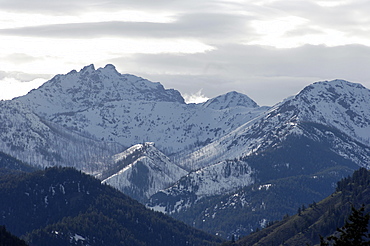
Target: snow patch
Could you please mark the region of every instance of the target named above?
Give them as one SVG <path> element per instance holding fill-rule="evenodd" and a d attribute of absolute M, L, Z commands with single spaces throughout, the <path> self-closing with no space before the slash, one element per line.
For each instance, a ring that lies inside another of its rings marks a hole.
<path fill-rule="evenodd" d="M 271 184 L 263 184 L 265 185 L 260 185 L 258 188 L 258 190 L 262 190 L 262 189 L 266 190 L 270 190 L 268 189 L 273 185 Z"/>
<path fill-rule="evenodd" d="M 72 240 L 76 242 L 80 241 L 84 241 L 87 239 L 82 236 L 75 233 L 75 235 L 70 237 L 71 238 L 71 242 Z"/>

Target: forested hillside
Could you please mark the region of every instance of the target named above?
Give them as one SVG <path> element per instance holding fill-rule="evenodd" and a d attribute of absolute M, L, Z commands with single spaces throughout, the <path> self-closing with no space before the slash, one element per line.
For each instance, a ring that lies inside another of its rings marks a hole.
<path fill-rule="evenodd" d="M 4 173 L 5 172 L 13 172 L 17 171 L 30 172 L 37 170 L 38 169 L 25 163 L 9 155 L 2 152 L 0 152 L 0 172 Z"/>
<path fill-rule="evenodd" d="M 142 205 L 113 188 L 107 185 L 102 185 L 98 179 L 71 168 L 50 168 L 43 171 L 37 171 L 32 173 L 12 174 L 3 175 L 0 181 L 0 196 L 3 200 L 0 204 L 0 225 L 4 225 L 12 234 L 22 237 L 30 245 L 40 246 L 61 245 L 161 245 L 216 245 L 222 241 L 218 238 L 192 228 L 165 215 L 147 209 Z"/>
<path fill-rule="evenodd" d="M 370 172 L 364 168 L 361 168 L 350 177 L 345 178 L 338 182 L 336 192 L 320 202 L 310 204 L 308 207 L 301 207 L 297 208 L 297 214 L 292 216 L 288 216 L 281 221 L 270 224 L 267 228 L 256 232 L 241 239 L 234 244 L 244 246 L 261 245 L 284 245 L 299 246 L 316 245 L 320 243 L 320 236 L 326 237 L 332 235 L 336 230 L 344 225 L 351 212 L 351 207 L 359 208 L 364 204 L 364 212 L 367 213 L 370 211 Z"/>
<path fill-rule="evenodd" d="M 22 240 L 11 234 L 6 230 L 5 226 L 0 226 L 0 246 L 27 246 L 27 244 Z"/>
<path fill-rule="evenodd" d="M 172 216 L 198 228 L 230 239 L 233 234 L 237 237 L 247 235 L 258 228 L 265 226 L 268 222 L 279 220 L 286 215 L 292 215 L 296 213 L 298 207 L 303 205 L 307 206 L 311 203 L 320 201 L 335 191 L 335 185 L 341 178 L 349 176 L 358 168 L 356 164 L 332 152 L 326 143 L 318 143 L 303 137 L 292 136 L 270 148 L 243 158 L 244 162 L 249 164 L 255 172 L 251 175 L 256 183 L 241 188 L 235 191 L 216 196 L 202 198 L 188 206 L 196 197 L 194 192 L 190 192 L 199 186 L 199 182 L 188 182 L 193 186 L 186 186 L 185 182 L 180 183 L 183 191 L 181 194 L 177 189 L 168 190 L 167 197 L 157 197 L 157 203 L 165 201 L 164 206 L 171 208 L 182 205 L 185 209 L 172 213 Z M 207 176 L 199 174 L 200 179 L 207 180 Z M 305 123 L 306 128 L 311 130 Z M 186 189 L 183 187 L 191 187 Z"/>

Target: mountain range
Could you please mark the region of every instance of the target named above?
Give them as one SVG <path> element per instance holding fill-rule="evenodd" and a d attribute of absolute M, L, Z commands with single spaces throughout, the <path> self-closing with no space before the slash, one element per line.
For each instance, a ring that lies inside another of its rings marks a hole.
<path fill-rule="evenodd" d="M 91 175 L 131 196 L 152 209 L 166 213 L 191 225 L 217 235 L 227 238 L 249 234 L 258 228 L 265 227 L 268 222 L 280 219 L 287 214 L 294 214 L 299 206 L 321 200 L 334 191 L 336 182 L 360 167 L 370 167 L 370 91 L 361 85 L 342 80 L 316 82 L 304 88 L 297 94 L 271 107 L 260 106 L 247 96 L 237 92 L 230 92 L 197 104 L 187 104 L 179 92 L 173 89 L 166 89 L 161 85 L 133 75 L 120 74 L 112 64 L 96 70 L 92 64 L 80 70 L 56 76 L 28 94 L 8 101 L 1 101 L 0 124 L 0 151 L 17 158 L 36 167 L 67 166 L 76 168 Z"/>

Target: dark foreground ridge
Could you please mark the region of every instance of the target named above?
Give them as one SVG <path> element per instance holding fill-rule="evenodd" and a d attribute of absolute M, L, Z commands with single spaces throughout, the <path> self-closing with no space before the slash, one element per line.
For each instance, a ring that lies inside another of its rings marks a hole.
<path fill-rule="evenodd" d="M 74 245 L 174 245 L 216 245 L 220 243 L 220 239 L 190 227 L 163 214 L 149 210 L 142 205 L 108 185 L 103 185 L 93 177 L 71 168 L 61 168 L 56 167 L 30 173 L 4 174 L 0 180 L 0 196 L 3 200 L 0 204 L 0 224 L 5 226 L 11 233 L 24 239 L 30 245 L 45 246 L 53 245 L 57 246 Z"/>
<path fill-rule="evenodd" d="M 281 221 L 273 223 L 265 229 L 256 232 L 241 239 L 234 244 L 239 246 L 266 245 L 276 245 L 297 246 L 318 245 L 320 242 L 320 236 L 326 238 L 336 232 L 337 228 L 343 227 L 353 211 L 352 207 L 357 208 L 364 206 L 364 214 L 369 213 L 370 209 L 370 172 L 364 168 L 361 168 L 350 177 L 345 178 L 338 182 L 336 192 L 318 203 L 314 203 L 306 208 L 304 207 L 299 208 L 297 214 L 292 216 L 288 216 Z"/>

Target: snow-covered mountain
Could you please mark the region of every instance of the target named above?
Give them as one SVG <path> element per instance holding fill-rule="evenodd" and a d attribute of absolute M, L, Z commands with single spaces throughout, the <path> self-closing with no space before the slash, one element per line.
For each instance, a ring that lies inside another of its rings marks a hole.
<path fill-rule="evenodd" d="M 75 167 L 89 173 L 93 173 L 108 183 L 141 201 L 145 201 L 153 194 L 173 184 L 190 171 L 198 168 L 186 164 L 186 171 L 176 164 L 183 156 L 215 140 L 240 126 L 268 109 L 268 107 L 260 107 L 247 96 L 236 92 L 231 92 L 217 97 L 201 104 L 186 104 L 178 91 L 164 88 L 160 83 L 154 83 L 136 76 L 118 73 L 113 65 L 108 65 L 103 68 L 95 69 L 93 65 L 88 65 L 78 72 L 74 70 L 64 75 L 58 75 L 40 87 L 19 98 L 4 102 L 4 105 L 17 105 L 21 110 L 14 115 L 3 105 L 3 119 L 7 122 L 17 121 L 5 127 L 2 150 L 34 165 L 49 166 L 58 165 Z M 140 144 L 147 141 L 154 142 L 156 146 L 145 144 Z M 133 146 L 120 154 L 113 156 L 129 146 Z M 172 161 L 162 153 L 171 154 Z M 36 136 L 27 137 L 29 133 Z"/>
<path fill-rule="evenodd" d="M 299 114 L 297 111 L 298 120 L 318 123 L 333 127 L 355 139 L 367 145 L 370 145 L 370 109 L 369 105 L 370 97 L 370 90 L 364 87 L 360 84 L 352 83 L 342 80 L 335 80 L 333 81 L 328 81 L 315 83 L 307 87 L 298 94 L 296 98 L 285 104 L 284 107 L 289 108 L 289 107 L 299 109 Z"/>
<path fill-rule="evenodd" d="M 199 212 L 206 213 L 207 207 L 200 210 L 197 204 L 201 200 L 212 199 L 216 196 L 227 196 L 228 192 L 234 195 L 236 191 L 256 183 L 261 183 L 305 175 L 316 177 L 328 172 L 330 177 L 335 176 L 339 180 L 343 175 L 347 175 L 360 166 L 369 167 L 370 155 L 370 147 L 362 144 L 335 129 L 320 124 L 304 122 L 296 124 L 299 130 L 291 133 L 251 154 L 238 158 L 226 160 L 200 169 L 190 173 L 172 186 L 153 195 L 147 205 L 156 210 L 171 214 L 175 213 L 181 218 L 185 214 L 189 213 L 196 218 Z M 312 182 L 306 185 L 302 182 L 302 190 L 311 190 Z M 333 188 L 332 179 L 326 179 L 328 183 L 322 182 L 326 186 Z M 226 166 L 228 171 L 228 175 L 224 175 Z M 233 205 L 228 209 L 234 209 Z"/>
<path fill-rule="evenodd" d="M 296 96 L 276 105 L 269 110 L 243 125 L 204 147 L 183 157 L 179 164 L 185 167 L 189 165 L 197 167 L 203 167 L 223 160 L 243 157 L 261 151 L 282 141 L 288 136 L 292 134 L 300 135 L 304 134 L 301 128 L 302 123 L 315 123 L 334 128 L 351 139 L 357 144 L 370 146 L 370 102 L 370 90 L 360 85 L 341 80 L 318 82 L 306 87 Z M 332 134 L 326 133 L 332 136 L 333 150 L 340 154 L 349 158 L 355 158 L 354 161 L 360 166 L 367 166 L 370 160 L 368 155 L 360 153 L 362 147 L 356 148 L 348 148 L 354 144 L 348 146 L 339 138 Z M 354 151 L 358 152 L 360 156 L 356 157 L 352 156 Z"/>
<path fill-rule="evenodd" d="M 144 144 L 138 144 L 121 153 L 114 156 L 115 162 L 116 164 L 107 173 L 103 173 L 103 182 L 117 188 L 127 194 L 141 202 L 146 202 L 149 197 L 159 191 L 168 187 L 188 173 L 186 171 L 170 161 L 170 159 L 154 147 L 154 143 L 146 143 Z"/>
<path fill-rule="evenodd" d="M 72 71 L 65 75 L 58 75 L 37 89 L 15 100 L 20 101 L 29 106 L 33 112 L 54 123 L 79 132 L 87 132 L 99 139 L 117 142 L 127 147 L 144 142 L 155 142 L 158 149 L 168 154 L 178 153 L 186 149 L 202 146 L 227 133 L 266 110 L 264 107 L 260 107 L 246 96 L 236 93 L 231 93 L 203 105 L 185 104 L 184 100 L 178 91 L 171 89 L 166 89 L 159 83 L 154 83 L 136 76 L 118 73 L 112 64 L 95 70 L 94 66 L 90 65 L 78 72 Z"/>
<path fill-rule="evenodd" d="M 228 108 L 238 107 L 255 108 L 259 107 L 256 102 L 255 102 L 247 96 L 243 94 L 233 91 L 228 93 L 208 100 L 202 104 L 203 107 L 210 108 L 217 110 L 220 110 Z"/>
<path fill-rule="evenodd" d="M 249 171 L 247 176 L 242 176 L 242 169 L 235 170 L 234 176 L 241 175 L 241 182 L 236 182 L 222 193 L 226 200 L 238 200 L 232 197 L 237 194 L 237 190 L 243 189 L 251 184 L 281 179 L 289 179 L 303 175 L 314 177 L 321 175 L 340 178 L 360 166 L 370 168 L 370 146 L 369 142 L 370 130 L 370 91 L 361 85 L 339 80 L 316 83 L 305 88 L 299 94 L 276 105 L 271 109 L 204 147 L 182 157 L 179 164 L 185 167 L 200 168 L 195 172 L 191 173 L 172 186 L 152 196 L 148 205 L 157 210 L 172 214 L 177 218 L 185 220 L 190 224 L 195 224 L 202 216 L 206 222 L 199 223 L 199 228 L 210 230 L 212 223 L 221 223 L 214 218 L 206 218 L 211 205 L 223 210 L 222 214 L 234 213 L 235 207 L 244 207 L 234 203 L 229 206 L 212 203 L 219 194 L 218 187 L 227 187 L 232 179 L 223 179 L 214 173 L 207 171 L 222 163 L 227 163 L 231 166 L 241 162 Z M 309 190 L 317 190 L 315 182 L 302 183 L 301 193 L 305 194 Z M 324 178 L 321 184 L 326 187 L 333 187 L 333 178 Z M 259 219 L 269 220 L 282 218 L 276 218 L 276 213 L 267 213 Z M 245 225 L 244 232 L 249 228 L 255 228 L 258 223 Z M 248 216 L 254 213 L 253 206 L 248 210 Z M 272 206 L 277 205 L 263 204 L 266 209 Z M 208 193 L 203 191 L 201 187 L 207 187 Z M 259 198 L 261 203 L 269 197 Z M 290 211 L 285 208 L 280 211 Z M 283 191 L 280 196 L 286 195 Z"/>

